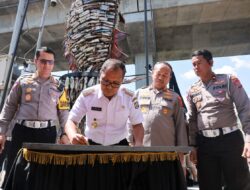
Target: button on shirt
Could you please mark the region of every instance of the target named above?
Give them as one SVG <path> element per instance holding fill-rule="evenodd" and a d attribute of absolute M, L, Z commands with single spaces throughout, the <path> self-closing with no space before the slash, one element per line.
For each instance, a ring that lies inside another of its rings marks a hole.
<path fill-rule="evenodd" d="M 237 78 L 229 75 L 221 74 L 216 74 L 210 81 L 207 85 L 200 80 L 193 85 L 189 91 L 188 96 L 189 118 L 188 120 L 190 133 L 190 145 L 196 145 L 196 135 L 199 130 L 216 129 L 226 127 L 233 127 L 238 126 L 236 114 L 234 108 L 234 103 L 239 114 L 238 115 L 240 120 L 242 124 L 243 129 L 246 134 L 246 138 L 247 142 L 250 142 L 250 105 L 248 97 L 244 89 Z"/>
<path fill-rule="evenodd" d="M 101 90 L 100 85 L 97 85 L 85 90 L 80 94 L 75 103 L 69 115 L 69 119 L 77 123 L 80 122 L 84 115 L 86 115 L 86 124 L 85 133 L 86 137 L 92 140 L 97 143 L 104 145 L 110 145 L 115 144 L 126 138 L 127 134 L 127 127 L 126 125 L 128 118 L 132 125 L 142 123 L 143 119 L 142 115 L 139 108 L 136 104 L 137 102 L 131 94 L 127 93 L 127 89 L 120 87 L 116 95 L 110 100 L 104 96 Z"/>

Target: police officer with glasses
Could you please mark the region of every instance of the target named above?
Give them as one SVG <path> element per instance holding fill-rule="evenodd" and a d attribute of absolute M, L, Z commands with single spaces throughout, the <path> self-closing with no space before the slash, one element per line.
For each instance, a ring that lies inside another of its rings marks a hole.
<path fill-rule="evenodd" d="M 60 98 L 63 92 L 63 88 L 60 87 L 58 82 L 51 74 L 54 67 L 55 58 L 55 54 L 53 50 L 47 47 L 43 47 L 36 51 L 36 55 L 34 61 L 37 69 L 35 73 L 24 75 L 19 77 L 13 86 L 8 96 L 0 115 L 0 151 L 3 151 L 6 139 L 6 132 L 11 121 L 15 116 L 16 123 L 12 132 L 12 140 L 8 156 L 7 175 L 17 154 L 18 150 L 22 147 L 22 143 L 26 142 L 41 143 L 55 143 L 57 138 L 56 121 L 59 119 L 60 126 L 64 128 L 68 115 L 69 106 L 61 106 L 60 102 Z"/>
<path fill-rule="evenodd" d="M 65 131 L 71 144 L 109 145 L 129 145 L 126 139 L 127 133 L 127 120 L 132 124 L 135 141 L 135 146 L 141 146 L 142 144 L 144 132 L 142 124 L 143 118 L 137 100 L 133 93 L 124 87 L 121 86 L 126 72 L 125 65 L 120 60 L 112 59 L 108 59 L 103 65 L 100 72 L 100 84 L 93 86 L 82 91 L 71 110 L 65 127 Z M 77 126 L 81 120 L 86 114 L 86 125 L 84 135 L 77 133 Z"/>

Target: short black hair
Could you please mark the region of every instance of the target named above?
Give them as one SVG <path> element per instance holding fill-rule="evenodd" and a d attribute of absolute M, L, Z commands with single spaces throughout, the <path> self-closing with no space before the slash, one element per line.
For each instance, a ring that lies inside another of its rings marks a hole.
<path fill-rule="evenodd" d="M 213 58 L 212 54 L 209 50 L 203 49 L 201 50 L 197 50 L 193 52 L 191 57 L 198 56 L 202 56 L 209 62 L 213 60 Z"/>
<path fill-rule="evenodd" d="M 112 69 L 114 70 L 121 69 L 123 73 L 123 77 L 125 76 L 126 70 L 125 64 L 121 61 L 117 59 L 109 59 L 105 61 L 101 68 L 100 73 L 102 73 L 106 71 L 108 69 Z"/>
<path fill-rule="evenodd" d="M 53 55 L 55 59 L 56 54 L 55 53 L 51 48 L 47 47 L 42 47 L 36 50 L 36 52 L 35 57 L 36 55 L 36 59 L 39 58 L 41 52 L 45 52 L 50 54 L 54 54 Z"/>

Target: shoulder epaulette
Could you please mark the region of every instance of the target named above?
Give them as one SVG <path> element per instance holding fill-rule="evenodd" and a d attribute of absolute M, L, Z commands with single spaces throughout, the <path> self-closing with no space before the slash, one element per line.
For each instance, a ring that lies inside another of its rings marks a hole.
<path fill-rule="evenodd" d="M 34 74 L 25 74 L 21 76 L 20 77 L 20 81 L 22 81 L 24 83 L 28 83 L 28 84 L 33 82 L 33 78 L 32 75 Z"/>
<path fill-rule="evenodd" d="M 172 89 L 168 89 L 168 93 L 175 97 L 178 97 L 180 95 Z"/>
<path fill-rule="evenodd" d="M 163 92 L 163 98 L 165 99 L 172 100 L 173 98 L 173 91 L 172 91 L 169 89 L 165 90 Z"/>
<path fill-rule="evenodd" d="M 201 81 L 200 80 L 198 81 L 191 85 L 191 86 L 189 90 L 189 92 L 194 92 L 198 91 L 200 84 Z"/>
<path fill-rule="evenodd" d="M 230 77 L 232 83 L 239 88 L 242 88 L 242 85 L 240 81 L 237 77 L 238 76 L 232 75 Z"/>
<path fill-rule="evenodd" d="M 57 85 L 59 85 L 60 81 L 59 83 L 59 79 L 58 81 L 55 77 L 51 76 L 50 79 L 51 82 Z"/>
<path fill-rule="evenodd" d="M 134 92 L 126 88 L 121 89 L 126 93 L 124 94 L 127 94 L 129 96 L 133 97 L 134 96 Z"/>
<path fill-rule="evenodd" d="M 149 87 L 148 86 L 145 86 L 141 87 L 141 89 L 145 89 Z"/>
<path fill-rule="evenodd" d="M 31 77 L 32 77 L 33 73 L 25 73 L 21 75 L 20 78 Z"/>
<path fill-rule="evenodd" d="M 92 94 L 93 92 L 94 94 L 95 89 L 91 88 L 90 88 L 83 90 L 82 93 L 84 97 L 86 97 Z"/>
<path fill-rule="evenodd" d="M 176 92 L 174 90 L 169 88 L 168 91 L 172 92 Z"/>

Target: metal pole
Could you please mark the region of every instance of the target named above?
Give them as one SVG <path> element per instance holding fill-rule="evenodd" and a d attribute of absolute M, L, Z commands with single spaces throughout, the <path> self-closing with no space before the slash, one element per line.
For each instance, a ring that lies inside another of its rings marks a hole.
<path fill-rule="evenodd" d="M 45 0 L 44 4 L 44 8 L 43 11 L 40 25 L 39 30 L 39 34 L 37 42 L 36 50 L 40 48 L 41 47 L 41 43 L 44 27 L 45 18 L 46 16 L 49 4 L 49 1 L 51 0 Z"/>
<path fill-rule="evenodd" d="M 16 18 L 14 27 L 11 41 L 8 56 L 8 62 L 7 67 L 9 64 L 8 72 L 6 80 L 4 87 L 4 89 L 1 101 L 0 110 L 2 110 L 5 100 L 6 95 L 8 90 L 8 87 L 10 82 L 12 71 L 12 69 L 16 52 L 20 37 L 20 35 L 23 25 L 23 23 L 25 19 L 27 8 L 28 8 L 29 0 L 20 0 L 19 3 Z"/>
<path fill-rule="evenodd" d="M 147 11 L 147 0 L 144 0 L 144 18 L 145 16 L 144 23 L 144 40 L 145 54 L 146 68 L 145 66 L 146 72 L 146 84 L 148 87 L 149 83 L 149 67 L 148 52 L 148 26 Z"/>

